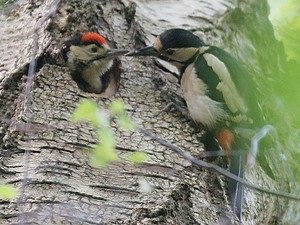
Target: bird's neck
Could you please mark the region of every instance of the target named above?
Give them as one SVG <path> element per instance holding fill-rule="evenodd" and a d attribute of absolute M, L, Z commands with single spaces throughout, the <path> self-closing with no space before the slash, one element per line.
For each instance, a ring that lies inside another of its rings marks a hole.
<path fill-rule="evenodd" d="M 173 63 L 174 66 L 176 66 L 180 74 L 179 82 L 180 84 L 183 74 L 189 65 L 193 64 L 196 60 L 197 62 L 198 57 L 202 55 L 203 53 L 209 49 L 209 46 L 201 46 L 203 47 L 199 47 L 198 51 L 188 60 L 182 63 L 176 62 Z"/>

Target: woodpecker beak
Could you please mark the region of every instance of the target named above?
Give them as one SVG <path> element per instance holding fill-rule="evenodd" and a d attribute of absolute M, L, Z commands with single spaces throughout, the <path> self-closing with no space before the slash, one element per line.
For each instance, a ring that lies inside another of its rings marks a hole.
<path fill-rule="evenodd" d="M 109 57 L 113 58 L 117 56 L 123 55 L 129 52 L 128 50 L 122 49 L 107 49 L 109 50 L 105 53 L 105 57 Z"/>
<path fill-rule="evenodd" d="M 111 59 L 129 52 L 128 50 L 122 49 L 109 49 L 103 54 L 104 53 L 99 54 L 95 57 L 90 60 L 90 61 L 99 60 L 106 58 L 107 59 Z"/>
<path fill-rule="evenodd" d="M 137 50 L 127 53 L 125 56 L 134 56 L 132 57 L 139 56 L 159 56 L 159 54 L 156 49 L 152 46 L 150 46 Z"/>

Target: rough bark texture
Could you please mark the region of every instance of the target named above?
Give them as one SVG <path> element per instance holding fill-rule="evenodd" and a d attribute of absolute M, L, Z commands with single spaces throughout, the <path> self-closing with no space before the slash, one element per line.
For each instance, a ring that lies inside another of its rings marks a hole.
<path fill-rule="evenodd" d="M 101 1 L 81 1 L 77 0 L 65 1 L 60 5 L 57 13 L 39 29 L 38 62 L 37 71 L 30 101 L 24 104 L 24 87 L 27 69 L 32 56 L 34 27 L 40 16 L 48 12 L 51 0 L 16 4 L 13 10 L 1 16 L 1 38 L 0 93 L 0 124 L 1 182 L 10 183 L 18 187 L 22 187 L 23 193 L 19 201 L 0 201 L 0 224 L 207 224 L 232 224 L 237 222 L 231 212 L 226 195 L 226 183 L 222 177 L 191 165 L 188 161 L 182 159 L 172 152 L 139 133 L 130 134 L 116 130 L 118 142 L 118 151 L 121 156 L 136 150 L 143 150 L 149 154 L 149 159 L 144 166 L 134 166 L 129 163 L 115 163 L 105 170 L 95 168 L 90 165 L 88 148 L 95 144 L 95 135 L 93 130 L 88 124 L 75 124 L 70 121 L 70 117 L 81 98 L 93 98 L 103 109 L 114 98 L 122 98 L 127 107 L 127 112 L 140 124 L 195 155 L 202 151 L 201 137 L 202 133 L 193 128 L 177 114 L 162 112 L 166 104 L 161 92 L 169 88 L 180 92 L 177 79 L 159 63 L 149 58 L 143 59 L 121 58 L 123 71 L 120 91 L 111 99 L 101 99 L 96 95 L 89 94 L 79 90 L 76 84 L 71 78 L 69 70 L 63 66 L 58 53 L 63 42 L 78 32 L 97 30 L 105 36 L 117 47 L 134 49 L 149 43 L 163 30 L 173 27 L 181 27 L 195 31 L 205 42 L 229 49 L 242 59 L 248 49 L 255 51 L 258 46 L 245 31 L 236 26 L 227 24 L 234 14 L 251 15 L 254 6 L 258 6 L 255 16 L 267 21 L 266 1 L 249 1 L 250 7 L 230 0 L 200 1 L 129 1 L 123 0 Z M 283 205 L 275 198 L 247 189 L 243 224 L 275 224 L 278 219 L 279 208 Z M 273 189 L 279 187 L 265 175 L 258 165 L 257 167 L 247 172 L 247 178 L 253 182 Z M 138 180 L 144 178 L 155 187 L 152 193 L 139 193 Z M 255 56 L 249 67 L 258 65 L 258 60 Z M 240 49 L 238 42 L 246 43 L 247 49 Z M 242 35 L 231 37 L 230 29 Z M 31 122 L 30 126 L 25 126 L 27 121 Z M 188 5 L 197 4 L 193 8 Z"/>

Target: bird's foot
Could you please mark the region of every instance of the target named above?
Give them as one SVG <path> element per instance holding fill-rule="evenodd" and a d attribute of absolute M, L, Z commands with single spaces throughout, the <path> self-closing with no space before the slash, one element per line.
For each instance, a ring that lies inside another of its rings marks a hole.
<path fill-rule="evenodd" d="M 166 112 L 172 112 L 174 108 L 175 110 L 175 111 L 179 112 L 187 121 L 193 123 L 195 126 L 196 128 L 196 125 L 188 112 L 186 103 L 183 97 L 182 97 L 176 93 L 170 90 L 164 90 L 166 91 L 162 91 L 161 95 L 166 102 L 167 104 L 163 111 Z"/>

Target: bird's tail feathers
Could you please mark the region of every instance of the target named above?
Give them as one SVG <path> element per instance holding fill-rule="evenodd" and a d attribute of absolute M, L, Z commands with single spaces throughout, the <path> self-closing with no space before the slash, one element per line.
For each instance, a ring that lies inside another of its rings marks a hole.
<path fill-rule="evenodd" d="M 230 201 L 231 206 L 233 211 L 237 216 L 240 220 L 242 216 L 243 207 L 244 189 L 244 188 L 242 184 L 232 179 L 229 179 L 228 184 L 228 189 Z M 240 178 L 244 178 L 245 160 L 243 151 L 238 151 L 238 153 L 233 154 L 230 166 L 230 172 L 240 177 Z"/>

